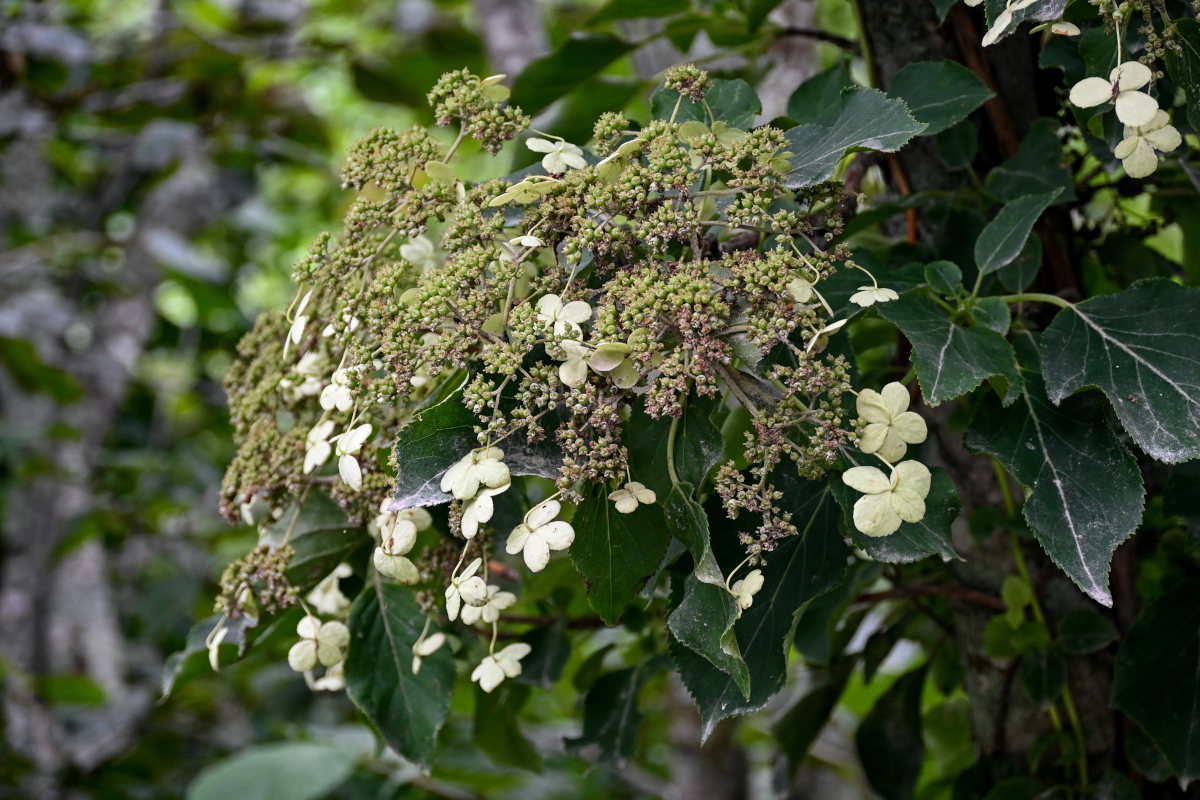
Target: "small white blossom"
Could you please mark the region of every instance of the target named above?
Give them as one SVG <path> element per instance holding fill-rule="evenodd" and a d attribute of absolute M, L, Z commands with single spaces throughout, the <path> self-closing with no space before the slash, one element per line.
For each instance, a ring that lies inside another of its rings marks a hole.
<path fill-rule="evenodd" d="M 566 357 L 559 367 L 559 378 L 562 383 L 571 387 L 578 387 L 586 381 L 588 370 L 587 358 L 589 353 L 583 345 L 573 339 L 567 339 L 562 341 L 561 345 Z"/>
<path fill-rule="evenodd" d="M 614 503 L 617 511 L 624 514 L 633 513 L 639 504 L 649 505 L 656 502 L 656 494 L 639 482 L 632 481 L 625 484 L 624 487 L 613 492 L 609 496 Z"/>
<path fill-rule="evenodd" d="M 589 365 L 598 372 L 608 374 L 619 388 L 627 389 L 635 385 L 640 377 L 640 371 L 631 355 L 634 349 L 629 343 L 615 342 L 601 342 L 593 351 L 588 360 Z"/>
<path fill-rule="evenodd" d="M 1159 109 L 1150 122 L 1142 126 L 1125 125 L 1125 137 L 1114 150 L 1114 155 L 1121 160 L 1127 175 L 1132 178 L 1143 178 L 1155 172 L 1158 165 L 1158 156 L 1155 151 L 1168 152 L 1175 150 L 1183 141 L 1177 129 L 1170 125 L 1168 113 Z"/>
<path fill-rule="evenodd" d="M 331 420 L 324 420 L 313 427 L 306 437 L 306 452 L 303 467 L 303 473 L 308 474 L 324 464 L 328 459 L 333 449 L 328 440 L 335 423 Z"/>
<path fill-rule="evenodd" d="M 575 145 L 564 141 L 553 142 L 545 139 L 537 138 L 531 138 L 526 141 L 526 146 L 532 151 L 545 154 L 541 162 L 542 166 L 549 174 L 564 173 L 571 168 L 577 169 L 586 167 L 587 163 L 582 154 L 582 150 Z"/>
<path fill-rule="evenodd" d="M 537 301 L 538 320 L 547 326 L 552 328 L 556 337 L 564 337 L 569 330 L 572 334 L 571 338 L 578 338 L 581 334 L 580 324 L 590 320 L 593 311 L 589 304 L 583 301 L 574 301 L 564 304 L 560 296 L 556 294 L 547 294 Z"/>
<path fill-rule="evenodd" d="M 340 691 L 345 688 L 344 663 L 337 663 L 327 669 L 323 676 L 313 682 L 312 688 L 318 691 Z"/>
<path fill-rule="evenodd" d="M 1049 28 L 1050 32 L 1055 35 L 1074 36 L 1080 35 L 1081 31 L 1076 24 L 1065 21 L 1058 21 L 1052 23 Z"/>
<path fill-rule="evenodd" d="M 536 236 L 525 234 L 509 239 L 509 245 L 518 246 L 529 248 L 540 248 L 545 246 L 542 240 Z"/>
<path fill-rule="evenodd" d="M 874 537 L 887 536 L 898 529 L 902 521 L 916 522 L 923 518 L 925 511 L 925 500 L 930 489 L 931 475 L 927 467 L 917 461 L 904 461 L 894 467 L 890 477 L 875 467 L 855 467 L 848 470 L 842 476 L 845 484 L 865 494 L 854 504 L 853 519 L 856 528 L 864 534 Z"/>
<path fill-rule="evenodd" d="M 347 613 L 350 607 L 350 600 L 340 590 L 340 579 L 353 575 L 353 570 L 348 564 L 342 563 L 329 575 L 310 591 L 306 598 L 307 602 L 319 613 L 327 616 L 342 617 Z"/>
<path fill-rule="evenodd" d="M 1090 77 L 1076 83 L 1070 91 L 1070 102 L 1080 108 L 1092 107 L 1108 102 L 1114 102 L 1118 119 L 1127 126 L 1144 126 L 1149 124 L 1159 109 L 1157 101 L 1149 95 L 1139 90 L 1151 81 L 1152 73 L 1149 68 L 1137 61 L 1127 61 L 1111 70 L 1108 81 L 1098 77 Z"/>
<path fill-rule="evenodd" d="M 286 340 L 283 355 L 286 359 L 289 347 L 291 344 L 299 345 L 303 337 L 304 331 L 307 325 L 308 317 L 304 312 L 311 298 L 313 291 L 309 290 L 302 299 L 298 307 Z"/>
<path fill-rule="evenodd" d="M 307 672 L 313 669 L 318 663 L 329 668 L 345 659 L 345 651 L 350 642 L 350 634 L 348 629 L 343 623 L 335 621 L 323 622 L 314 617 L 305 615 L 300 621 L 297 627 L 297 633 L 302 639 L 289 649 L 288 658 L 289 665 L 295 672 Z"/>
<path fill-rule="evenodd" d="M 496 622 L 499 618 L 501 611 L 510 607 L 516 603 L 516 597 L 513 593 L 502 591 L 500 587 L 495 585 L 488 585 L 486 599 L 483 605 L 479 606 L 466 605 L 461 610 L 461 620 L 470 626 L 481 620 L 489 624 Z"/>
<path fill-rule="evenodd" d="M 446 643 L 446 638 L 443 633 L 439 632 L 425 638 L 424 636 L 415 643 L 413 647 L 412 672 L 415 675 L 419 674 L 422 664 L 424 658 L 428 657 L 439 650 Z"/>
<path fill-rule="evenodd" d="M 335 437 L 337 444 L 336 449 L 339 457 L 338 468 L 341 479 L 352 489 L 356 491 L 361 490 L 362 480 L 362 474 L 360 465 L 355 457 L 372 432 L 372 426 L 368 422 L 349 430 Z"/>
<path fill-rule="evenodd" d="M 351 333 L 357 330 L 361 323 L 357 317 L 347 312 L 341 316 L 346 325 L 346 330 Z M 328 338 L 334 335 L 338 331 L 332 321 L 322 330 L 322 338 Z"/>
<path fill-rule="evenodd" d="M 475 496 L 482 486 L 496 494 L 505 490 L 511 484 L 511 476 L 508 466 L 502 462 L 504 451 L 497 447 L 486 447 L 474 450 L 450 467 L 441 479 L 440 486 L 442 491 L 452 493 L 456 499 L 467 500 Z"/>
<path fill-rule="evenodd" d="M 883 303 L 899 299 L 899 295 L 893 289 L 872 285 L 858 287 L 858 291 L 849 297 L 851 302 L 863 307 L 868 307 L 876 303 Z"/>
<path fill-rule="evenodd" d="M 846 324 L 847 320 L 843 319 L 830 324 L 819 330 L 810 340 L 806 348 L 806 352 L 811 352 L 814 348 L 822 339 L 830 334 L 835 332 L 841 328 Z"/>
<path fill-rule="evenodd" d="M 350 385 L 352 369 L 348 368 L 341 368 L 334 372 L 330 384 L 323 389 L 319 398 L 319 405 L 326 410 L 336 409 L 342 412 L 349 410 L 353 404 L 353 396 Z"/>
<path fill-rule="evenodd" d="M 547 500 L 537 505 L 526 514 L 523 522 L 513 529 L 507 540 L 506 550 L 511 556 L 522 552 L 525 562 L 531 571 L 540 572 L 548 564 L 550 551 L 557 551 L 566 549 L 574 542 L 575 533 L 570 523 L 555 520 L 561 510 L 561 504 L 555 500 Z"/>
<path fill-rule="evenodd" d="M 461 527 L 464 538 L 471 539 L 477 535 L 480 525 L 490 520 L 494 512 L 494 505 L 492 497 L 507 490 L 510 484 L 506 483 L 497 488 L 483 488 L 472 498 L 464 503 L 462 515 Z"/>
<path fill-rule="evenodd" d="M 475 574 L 480 568 L 483 561 L 479 558 L 475 558 L 462 572 L 455 576 L 445 591 L 445 595 L 448 618 L 452 621 L 458 618 L 459 612 L 463 605 L 474 606 L 480 606 L 486 603 L 488 594 L 487 585 L 482 577 Z"/>
<path fill-rule="evenodd" d="M 735 599 L 738 609 L 738 617 L 752 605 L 754 596 L 759 592 L 764 584 L 764 580 L 761 570 L 755 569 L 748 573 L 746 577 L 735 582 L 730 589 Z"/>
<path fill-rule="evenodd" d="M 859 447 L 866 454 L 876 453 L 886 461 L 894 462 L 905 455 L 907 444 L 917 444 L 925 441 L 928 429 L 923 418 L 908 409 L 910 399 L 908 390 L 900 382 L 891 382 L 880 393 L 866 388 L 858 396 L 856 406 L 859 418 L 867 423 L 860 438 Z"/>
<path fill-rule="evenodd" d="M 401 258 L 424 271 L 436 268 L 440 265 L 441 261 L 436 255 L 433 242 L 425 236 L 417 236 L 399 247 L 399 253 Z"/>
<path fill-rule="evenodd" d="M 520 675 L 522 670 L 520 660 L 528 655 L 531 651 L 531 645 L 521 642 L 509 645 L 494 655 L 486 656 L 472 673 L 471 679 L 479 683 L 484 692 L 490 693 L 506 678 L 514 678 Z"/>
<path fill-rule="evenodd" d="M 390 527 L 388 534 L 381 539 L 380 545 L 375 548 L 373 555 L 373 563 L 378 573 L 389 579 L 407 584 L 415 583 L 419 578 L 418 570 L 407 556 L 415 544 L 417 533 L 416 525 L 411 520 L 396 520 Z"/>
<path fill-rule="evenodd" d="M 797 303 L 807 303 L 813 298 L 813 287 L 812 283 L 803 278 L 798 277 L 791 280 L 786 287 L 788 292 Z"/>

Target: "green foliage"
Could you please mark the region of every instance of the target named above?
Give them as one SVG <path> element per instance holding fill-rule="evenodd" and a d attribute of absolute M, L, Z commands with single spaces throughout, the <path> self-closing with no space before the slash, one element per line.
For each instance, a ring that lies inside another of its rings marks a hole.
<path fill-rule="evenodd" d="M 250 748 L 205 769 L 190 786 L 187 795 L 188 800 L 223 800 L 231 796 L 243 797 L 249 800 L 315 800 L 325 795 L 347 779 L 359 758 L 353 751 L 312 743 L 290 742 Z"/>
<path fill-rule="evenodd" d="M 941 133 L 964 119 L 993 95 L 984 82 L 970 70 L 955 61 L 915 62 L 904 67 L 893 77 L 888 95 L 903 100 L 914 118 L 927 126 L 921 134 L 927 136 Z"/>

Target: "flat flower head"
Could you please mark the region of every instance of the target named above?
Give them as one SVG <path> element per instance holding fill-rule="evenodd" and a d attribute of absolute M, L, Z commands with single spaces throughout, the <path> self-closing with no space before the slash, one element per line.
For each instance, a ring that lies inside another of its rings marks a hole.
<path fill-rule="evenodd" d="M 506 544 L 506 550 L 511 556 L 521 552 L 527 565 L 532 572 L 540 572 L 548 564 L 550 551 L 565 550 L 573 543 L 575 534 L 571 525 L 564 521 L 558 521 L 554 519 L 561 510 L 560 504 L 553 499 L 541 503 L 530 510 L 523 522 L 513 529 Z"/>
<path fill-rule="evenodd" d="M 592 312 L 591 306 L 584 301 L 574 301 L 564 304 L 560 296 L 555 294 L 547 294 L 537 301 L 538 317 L 539 321 L 553 330 L 555 336 L 560 338 L 571 332 L 570 338 L 578 338 L 581 333 L 580 324 L 590 319 Z"/>
<path fill-rule="evenodd" d="M 853 511 L 854 524 L 859 531 L 869 536 L 878 537 L 889 535 L 897 530 L 902 522 L 916 522 L 923 518 L 925 511 L 924 501 L 930 489 L 931 477 L 928 468 L 919 462 L 906 461 L 897 465 L 889 476 L 875 467 L 854 467 L 843 474 L 844 484 L 865 494 L 855 504 Z"/>
<path fill-rule="evenodd" d="M 899 299 L 898 293 L 891 289 L 872 285 L 873 286 L 862 286 L 858 287 L 858 291 L 850 297 L 850 301 L 862 307 L 868 307 L 876 303 L 880 303 L 887 302 Z"/>
<path fill-rule="evenodd" d="M 884 387 L 881 393 L 866 388 L 860 393 L 856 403 L 859 418 L 866 423 L 860 438 L 859 447 L 865 453 L 877 453 L 885 460 L 893 462 L 904 456 L 907 445 L 923 442 L 927 436 L 926 422 L 917 414 L 908 410 L 909 396 L 908 390 L 900 382 L 893 382 Z"/>
<path fill-rule="evenodd" d="M 656 494 L 639 482 L 633 481 L 625 484 L 624 487 L 613 492 L 609 496 L 614 503 L 617 511 L 624 514 L 634 513 L 639 504 L 653 504 L 656 500 Z"/>

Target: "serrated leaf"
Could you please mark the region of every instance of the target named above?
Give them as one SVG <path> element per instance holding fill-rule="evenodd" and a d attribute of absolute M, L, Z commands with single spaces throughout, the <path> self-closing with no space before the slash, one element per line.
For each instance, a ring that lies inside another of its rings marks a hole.
<path fill-rule="evenodd" d="M 1200 456 L 1200 330 L 1195 323 L 1200 316 L 1200 289 L 1183 287 L 1167 279 L 1141 280 L 1118 294 L 1092 298 L 1059 312 L 1046 330 L 1041 345 L 1047 395 L 1056 404 L 1079 389 L 1095 386 L 1106 394 L 1125 430 L 1148 455 L 1166 463 L 1178 463 Z"/>
<path fill-rule="evenodd" d="M 749 699 L 750 689 L 748 668 L 740 652 L 733 627 L 737 618 L 737 605 L 733 597 L 723 584 L 718 585 L 702 582 L 694 574 L 687 577 L 684 592 L 679 604 L 668 616 L 668 627 L 678 643 L 691 649 L 721 671 L 730 675 L 745 698 Z"/>
<path fill-rule="evenodd" d="M 1059 20 L 1067 4 L 1067 0 L 1036 0 L 1029 5 L 1011 12 L 1012 20 L 997 41 L 1001 40 L 1016 31 L 1021 23 L 1027 20 L 1040 21 Z M 995 20 L 1000 13 L 1011 5 L 1007 0 L 986 0 L 985 7 L 985 17 L 989 26 L 993 25 Z"/>
<path fill-rule="evenodd" d="M 694 102 L 687 98 L 680 102 L 675 122 L 699 121 L 707 125 L 715 121 L 725 121 L 730 127 L 748 129 L 752 125 L 755 115 L 761 111 L 761 102 L 753 88 L 746 81 L 739 79 L 715 79 L 703 102 Z M 681 94 L 677 92 L 660 86 L 651 96 L 651 111 L 653 119 L 669 119 Z"/>
<path fill-rule="evenodd" d="M 981 327 L 964 327 L 953 322 L 948 312 L 920 292 L 907 292 L 896 301 L 877 306 L 881 315 L 898 326 L 913 345 L 913 360 L 925 399 L 931 405 L 937 405 L 971 391 L 985 379 L 998 378 L 1006 404 L 1016 398 L 1020 388 L 1020 375 L 1011 345 L 995 331 Z"/>
<path fill-rule="evenodd" d="M 1045 193 L 1021 197 L 1003 206 L 995 218 L 989 222 L 976 240 L 974 252 L 976 264 L 982 274 L 989 274 L 1012 262 L 1021 252 L 1037 220 L 1062 191 L 1056 189 Z"/>
<path fill-rule="evenodd" d="M 664 664 L 658 659 L 652 659 L 634 667 L 620 670 L 603 675 L 592 684 L 584 700 L 583 727 L 581 736 L 566 742 L 568 749 L 576 752 L 592 746 L 598 747 L 597 761 L 622 766 L 632 757 L 638 729 L 643 718 L 638 706 L 638 696 L 645 681 Z"/>
<path fill-rule="evenodd" d="M 639 594 L 647 579 L 654 575 L 671 538 L 663 519 L 662 506 L 658 503 L 650 505 L 639 504 L 633 513 L 621 514 L 609 498 L 609 488 L 603 485 L 595 488 L 577 511 L 574 523 L 576 538 L 569 551 L 571 559 L 584 579 L 589 603 L 607 624 L 616 624 L 627 603 Z"/>
<path fill-rule="evenodd" d="M 227 800 L 234 797 L 244 800 L 312 800 L 325 796 L 350 776 L 359 757 L 353 751 L 314 743 L 289 742 L 249 747 L 202 770 L 189 787 L 187 800 Z"/>
<path fill-rule="evenodd" d="M 397 584 L 377 582 L 363 589 L 353 604 L 348 621 L 352 636 L 345 667 L 346 693 L 388 744 L 405 758 L 427 769 L 432 762 L 438 732 L 449 716 L 451 695 L 455 681 L 454 661 L 449 649 L 444 647 L 424 659 L 419 675 L 412 674 L 413 645 L 423 633 L 426 617 L 409 589 Z M 431 626 L 426 635 L 436 633 L 436 626 Z"/>
<path fill-rule="evenodd" d="M 610 34 L 573 35 L 551 53 L 529 63 L 514 82 L 511 103 L 529 114 L 536 114 L 579 84 L 603 70 L 610 64 L 633 50 L 634 45 Z"/>
<path fill-rule="evenodd" d="M 910 62 L 894 75 L 888 91 L 889 96 L 905 102 L 913 118 L 928 125 L 921 135 L 937 134 L 964 119 L 994 94 L 981 79 L 969 69 L 954 61 Z"/>
<path fill-rule="evenodd" d="M 497 765 L 509 766 L 541 773 L 542 761 L 539 751 L 523 734 L 517 721 L 517 715 L 528 694 L 528 686 L 506 681 L 490 693 L 485 692 L 477 685 L 475 689 L 475 706 L 471 741 Z"/>
<path fill-rule="evenodd" d="M 1105 606 L 1113 605 L 1108 586 L 1109 561 L 1117 546 L 1133 533 L 1141 519 L 1144 492 L 1136 461 L 1110 430 L 1099 409 L 1080 399 L 1057 408 L 1046 399 L 1039 374 L 1026 369 L 1018 401 L 1006 410 L 990 396 L 982 402 L 963 441 L 970 450 L 990 453 L 1029 490 L 1023 514 L 1041 545 L 1060 568 L 1087 594 Z"/>
<path fill-rule="evenodd" d="M 886 800 L 908 800 L 913 796 L 925 751 L 923 740 L 920 708 L 926 668 L 922 666 L 899 677 L 876 702 L 860 725 L 855 738 L 860 760 L 869 783 Z"/>
<path fill-rule="evenodd" d="M 863 495 L 844 484 L 839 475 L 831 480 L 831 489 L 843 512 L 843 524 L 855 545 L 866 552 L 872 559 L 885 563 L 910 563 L 935 554 L 945 561 L 961 558 L 954 549 L 951 539 L 951 527 L 961 508 L 956 487 L 946 471 L 935 466 L 929 494 L 926 500 L 926 516 L 916 523 L 902 522 L 900 528 L 891 535 L 880 537 L 867 536 L 855 528 L 852 517 L 854 505 Z M 845 453 L 848 466 L 871 465 L 871 459 L 856 453 Z"/>
<path fill-rule="evenodd" d="M 1193 129 L 1200 131 L 1200 22 L 1194 19 L 1183 18 L 1175 21 L 1175 32 L 1174 41 L 1181 47 L 1178 53 L 1171 47 L 1166 48 L 1165 59 L 1168 74 L 1178 87 L 1184 90 L 1187 117 Z"/>
<path fill-rule="evenodd" d="M 1200 581 L 1190 580 L 1169 591 L 1143 611 L 1128 632 L 1116 658 L 1112 705 L 1128 714 L 1161 751 L 1184 787 L 1200 775 Z"/>
<path fill-rule="evenodd" d="M 792 153 L 792 165 L 785 180 L 786 188 L 797 189 L 815 185 L 831 178 L 838 162 L 848 151 L 867 149 L 893 153 L 927 127 L 913 118 L 902 101 L 892 99 L 875 89 L 855 89 L 842 95 L 839 113 L 827 123 L 798 126 L 787 131 L 785 149 Z"/>
<path fill-rule="evenodd" d="M 787 107 L 787 116 L 801 124 L 832 122 L 836 116 L 840 108 L 842 92 L 854 86 L 845 60 L 839 60 L 836 64 L 804 81 L 793 93 L 789 99 Z"/>

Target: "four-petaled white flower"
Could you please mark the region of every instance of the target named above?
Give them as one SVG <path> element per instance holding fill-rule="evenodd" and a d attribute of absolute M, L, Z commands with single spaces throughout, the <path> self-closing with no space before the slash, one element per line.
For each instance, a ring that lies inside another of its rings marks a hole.
<path fill-rule="evenodd" d="M 589 365 L 599 373 L 607 373 L 618 387 L 625 389 L 630 388 L 637 383 L 641 373 L 631 355 L 634 349 L 631 344 L 619 342 L 601 342 L 593 351 L 588 360 Z"/>
<path fill-rule="evenodd" d="M 445 595 L 448 618 L 452 621 L 458 618 L 459 612 L 463 605 L 480 606 L 486 603 L 488 594 L 487 585 L 482 577 L 475 574 L 480 568 L 483 561 L 479 558 L 475 558 L 463 571 L 455 576 L 445 591 Z"/>
<path fill-rule="evenodd" d="M 336 449 L 339 456 L 338 467 L 340 477 L 350 488 L 356 491 L 361 490 L 362 480 L 362 472 L 358 461 L 355 457 L 371 434 L 372 427 L 368 422 L 342 433 L 336 438 L 337 444 Z"/>
<path fill-rule="evenodd" d="M 525 562 L 531 571 L 540 572 L 548 564 L 550 551 L 564 550 L 574 542 L 575 533 L 570 523 L 555 520 L 561 510 L 561 504 L 555 500 L 547 500 L 537 505 L 526 514 L 524 521 L 513 529 L 507 540 L 506 550 L 511 556 L 522 552 Z"/>
<path fill-rule="evenodd" d="M 337 621 L 322 622 L 314 617 L 307 615 L 300 620 L 296 631 L 301 638 L 288 652 L 288 664 L 295 672 L 307 672 L 313 669 L 318 663 L 326 667 L 331 667 L 344 659 L 346 649 L 350 642 L 350 633 L 346 625 Z"/>
<path fill-rule="evenodd" d="M 1155 172 L 1158 165 L 1158 157 L 1155 151 L 1168 152 L 1175 150 L 1183 141 L 1177 129 L 1170 125 L 1168 113 L 1159 109 L 1148 124 L 1141 126 L 1125 125 L 1125 137 L 1114 150 L 1114 155 L 1121 160 L 1127 175 L 1132 178 L 1143 178 Z"/>
<path fill-rule="evenodd" d="M 526 141 L 526 146 L 532 151 L 545 154 L 541 161 L 542 166 L 549 173 L 564 173 L 571 168 L 577 169 L 586 167 L 587 163 L 582 154 L 582 150 L 575 145 L 564 141 L 557 141 L 553 142 L 542 138 L 531 138 Z"/>
<path fill-rule="evenodd" d="M 334 571 L 314 587 L 306 597 L 307 602 L 319 613 L 328 616 L 340 617 L 345 615 L 350 607 L 350 600 L 341 592 L 339 582 L 341 578 L 348 577 L 353 574 L 353 570 L 348 564 L 342 563 L 337 566 Z"/>
<path fill-rule="evenodd" d="M 613 491 L 609 496 L 614 503 L 617 511 L 624 514 L 633 513 L 639 504 L 653 504 L 656 500 L 656 494 L 639 482 L 632 481 L 625 484 L 623 488 Z"/>
<path fill-rule="evenodd" d="M 440 649 L 447 642 L 444 633 L 438 632 L 430 636 L 419 639 L 413 646 L 412 673 L 415 675 L 419 674 L 422 664 L 424 658 L 428 657 Z"/>
<path fill-rule="evenodd" d="M 433 242 L 425 236 L 417 236 L 400 246 L 399 251 L 401 258 L 424 271 L 436 268 L 441 263 L 440 259 L 436 256 Z"/>
<path fill-rule="evenodd" d="M 514 678 L 520 675 L 522 670 L 520 660 L 531 652 L 531 646 L 523 642 L 519 642 L 507 646 L 497 654 L 486 656 L 471 674 L 472 680 L 478 682 L 483 691 L 490 693 L 506 678 Z"/>
<path fill-rule="evenodd" d="M 452 493 L 456 499 L 465 500 L 475 497 L 482 485 L 493 495 L 505 491 L 511 482 L 511 476 L 508 466 L 502 462 L 504 451 L 497 447 L 484 447 L 473 451 L 450 467 L 441 479 L 440 486 L 442 491 Z"/>
<path fill-rule="evenodd" d="M 461 618 L 464 623 L 472 625 L 481 620 L 489 624 L 496 622 L 499 618 L 501 611 L 510 607 L 516 603 L 516 597 L 513 593 L 502 591 L 500 587 L 495 585 L 488 585 L 485 603 L 479 606 L 465 605 L 461 610 Z"/>
<path fill-rule="evenodd" d="M 851 302 L 863 307 L 868 307 L 876 303 L 882 303 L 900 299 L 898 293 L 891 289 L 875 285 L 859 286 L 858 291 L 849 297 Z"/>
<path fill-rule="evenodd" d="M 310 350 L 302 356 L 295 367 L 295 371 L 299 379 L 285 377 L 280 380 L 280 389 L 289 392 L 291 401 L 296 402 L 303 398 L 319 394 L 322 388 L 323 358 L 318 350 Z"/>
<path fill-rule="evenodd" d="M 418 570 L 407 555 L 415 544 L 417 533 L 417 527 L 411 520 L 397 519 L 389 528 L 388 533 L 381 538 L 380 544 L 373 553 L 373 562 L 377 571 L 386 578 L 407 584 L 415 583 L 419 578 Z"/>
<path fill-rule="evenodd" d="M 319 399 L 320 406 L 326 410 L 336 409 L 342 412 L 349 410 L 353 404 L 353 396 L 350 385 L 352 370 L 348 368 L 340 368 L 333 373 L 330 384 L 322 390 Z"/>
<path fill-rule="evenodd" d="M 561 342 L 565 357 L 559 368 L 559 378 L 562 383 L 571 387 L 578 387 L 586 381 L 588 370 L 587 358 L 589 351 L 580 343 L 571 339 L 566 339 Z"/>
<path fill-rule="evenodd" d="M 547 294 L 537 301 L 538 318 L 544 325 L 552 327 L 555 337 L 563 337 L 569 330 L 572 334 L 571 338 L 578 338 L 581 334 L 580 324 L 590 319 L 592 314 L 592 308 L 587 302 L 575 300 L 564 304 L 560 296 L 556 294 Z"/>
<path fill-rule="evenodd" d="M 898 381 L 885 386 L 881 393 L 865 388 L 859 395 L 856 402 L 858 416 L 867 423 L 860 438 L 859 447 L 865 454 L 876 453 L 886 461 L 894 462 L 903 457 L 906 451 L 907 444 L 917 444 L 926 440 L 927 428 L 925 421 L 917 414 L 908 410 L 910 399 L 908 390 Z"/>
<path fill-rule="evenodd" d="M 287 337 L 285 340 L 284 355 L 286 358 L 290 344 L 299 345 L 303 337 L 304 331 L 307 325 L 308 317 L 304 312 L 311 298 L 313 291 L 309 290 L 302 299 L 298 307 Z"/>
<path fill-rule="evenodd" d="M 1085 78 L 1074 85 L 1070 91 L 1069 101 L 1078 107 L 1085 108 L 1096 106 L 1107 102 L 1114 102 L 1118 119 L 1127 126 L 1145 126 L 1150 123 L 1159 109 L 1157 101 L 1149 95 L 1137 90 L 1149 83 L 1153 75 L 1149 68 L 1137 61 L 1127 61 L 1114 68 L 1111 72 L 1108 80 L 1098 77 Z"/>
<path fill-rule="evenodd" d="M 927 467 L 915 461 L 904 461 L 894 467 L 890 477 L 875 467 L 855 467 L 848 470 L 842 476 L 845 484 L 865 494 L 854 504 L 853 519 L 856 528 L 864 534 L 874 537 L 887 536 L 898 529 L 902 521 L 917 522 L 925 515 L 925 499 L 930 489 L 931 475 Z"/>
<path fill-rule="evenodd" d="M 507 490 L 510 484 L 505 483 L 497 488 L 483 488 L 473 497 L 464 503 L 462 514 L 461 529 L 463 536 L 468 539 L 472 539 L 477 535 L 480 525 L 490 520 L 494 512 L 494 505 L 492 497 Z"/>
<path fill-rule="evenodd" d="M 328 440 L 335 423 L 331 420 L 324 420 L 313 427 L 307 435 L 306 440 L 307 447 L 303 467 L 304 474 L 308 474 L 325 463 L 333 450 Z"/>
<path fill-rule="evenodd" d="M 754 596 L 760 591 L 764 583 L 764 579 L 761 570 L 755 569 L 748 573 L 745 577 L 734 582 L 730 590 L 737 604 L 738 612 L 738 617 L 752 605 Z"/>
<path fill-rule="evenodd" d="M 534 235 L 526 234 L 514 237 L 509 240 L 510 245 L 528 248 L 539 248 L 544 246 L 543 241 Z"/>

